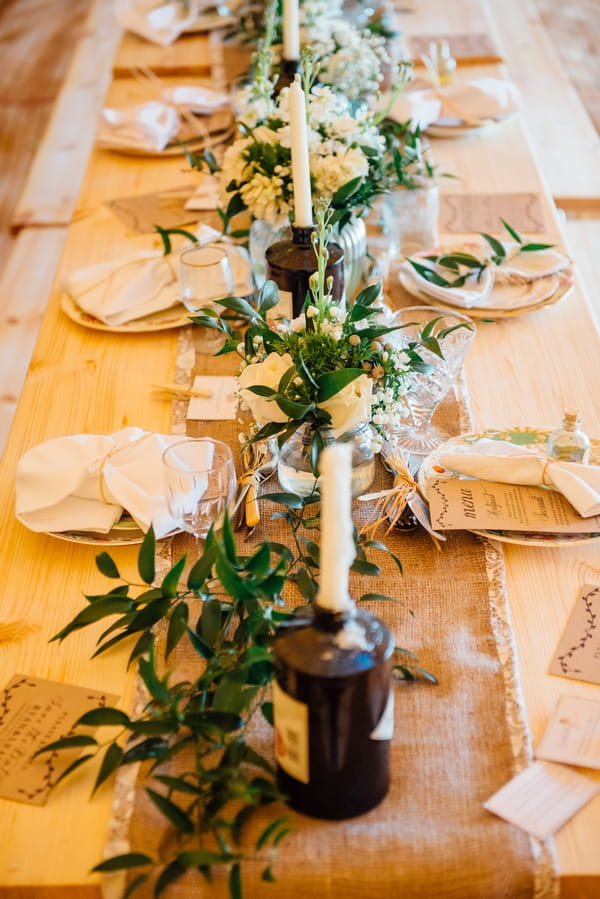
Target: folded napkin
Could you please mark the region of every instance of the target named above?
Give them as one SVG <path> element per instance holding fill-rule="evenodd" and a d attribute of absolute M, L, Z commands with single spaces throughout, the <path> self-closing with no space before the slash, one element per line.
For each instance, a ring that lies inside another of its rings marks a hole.
<path fill-rule="evenodd" d="M 462 286 L 458 287 L 446 287 L 432 283 L 416 270 L 407 260 L 400 267 L 400 273 L 408 278 L 421 292 L 455 306 L 468 309 L 483 304 L 488 297 L 493 286 L 494 274 L 490 267 L 484 268 L 479 277 L 475 274 L 469 274 Z M 448 269 L 441 265 L 421 257 L 413 257 L 416 262 L 451 282 L 470 270 L 460 266 L 459 272 Z"/>
<path fill-rule="evenodd" d="M 215 7 L 215 0 L 188 0 L 187 4 L 178 0 L 162 3 L 158 0 L 115 0 L 114 6 L 117 22 L 123 29 L 137 34 L 154 43 L 166 46 L 172 43 L 185 31 L 196 23 L 201 11 Z"/>
<path fill-rule="evenodd" d="M 163 537 L 179 525 L 168 513 L 165 497 L 162 455 L 166 448 L 182 437 L 149 433 L 133 426 L 108 435 L 76 435 L 54 438 L 29 450 L 18 462 L 15 483 L 17 519 L 31 530 L 38 532 L 60 532 L 65 530 L 108 532 L 126 510 L 144 532 L 153 523 L 157 537 Z"/>
<path fill-rule="evenodd" d="M 162 101 L 152 101 L 125 109 L 103 108 L 96 135 L 96 141 L 99 146 L 111 149 L 143 149 L 151 151 L 162 151 L 178 133 L 180 128 L 180 120 L 177 108 Z"/>
<path fill-rule="evenodd" d="M 439 464 L 452 471 L 485 480 L 514 484 L 533 486 L 545 485 L 554 488 L 564 496 L 582 517 L 600 516 L 600 466 L 549 460 L 519 446 L 501 441 L 483 439 L 478 441 L 472 452 L 444 452 L 438 459 Z"/>
<path fill-rule="evenodd" d="M 504 277 L 516 277 L 529 281 L 535 280 L 558 272 L 566 268 L 570 261 L 567 257 L 552 249 L 520 252 L 520 245 L 515 241 L 501 241 L 506 254 L 503 261 L 497 268 L 497 275 L 500 280 Z"/>
<path fill-rule="evenodd" d="M 519 109 L 519 95 L 516 87 L 512 82 L 502 79 L 482 78 L 464 83 L 413 91 L 407 91 L 399 96 L 388 113 L 388 117 L 400 123 L 411 120 L 413 127 L 419 126 L 423 130 L 434 123 L 446 121 L 458 124 L 465 122 L 483 123 L 488 120 L 502 118 Z M 379 107 L 385 107 L 383 101 Z"/>
<path fill-rule="evenodd" d="M 190 85 L 181 85 L 164 89 L 160 98 L 166 103 L 178 107 L 182 107 L 197 115 L 208 115 L 221 108 L 230 104 L 230 98 L 228 94 L 209 88 Z"/>
<path fill-rule="evenodd" d="M 125 257 L 112 261 L 90 265 L 72 272 L 63 278 L 63 287 L 82 310 L 110 326 L 118 326 L 173 306 L 179 302 L 177 257 L 165 256 L 158 250 L 140 250 Z"/>
<path fill-rule="evenodd" d="M 137 249 L 118 259 L 92 265 L 73 271 L 63 278 L 62 286 L 82 310 L 108 325 L 118 326 L 173 306 L 180 302 L 179 288 L 178 253 L 173 253 L 165 257 L 160 250 Z M 199 245 L 205 245 L 218 242 L 228 254 L 234 275 L 235 293 L 244 297 L 253 291 L 252 275 L 247 251 L 225 239 L 217 230 L 201 224 L 195 231 Z M 185 247 L 192 245 L 186 241 Z"/>

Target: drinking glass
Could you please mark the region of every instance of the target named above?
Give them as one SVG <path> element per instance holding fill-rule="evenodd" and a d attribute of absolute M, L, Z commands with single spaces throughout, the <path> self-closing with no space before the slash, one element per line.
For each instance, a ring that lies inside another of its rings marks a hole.
<path fill-rule="evenodd" d="M 183 529 L 195 537 L 197 550 L 199 556 L 202 543 L 212 525 L 221 526 L 226 511 L 231 511 L 235 498 L 237 481 L 232 452 L 226 444 L 211 438 L 186 438 L 171 445 L 163 454 L 167 503 L 170 514 Z"/>
<path fill-rule="evenodd" d="M 199 314 L 202 307 L 215 307 L 216 301 L 233 295 L 235 284 L 231 263 L 225 249 L 214 245 L 193 246 L 185 250 L 180 254 L 179 273 L 181 299 L 186 308 L 193 314 Z M 222 334 L 217 330 L 200 326 L 197 332 L 197 348 L 203 352 L 215 352 L 222 346 L 224 339 Z"/>
<path fill-rule="evenodd" d="M 416 351 L 429 368 L 426 372 L 412 371 L 407 375 L 407 392 L 405 397 L 406 415 L 394 430 L 390 443 L 416 455 L 426 455 L 449 438 L 449 434 L 431 424 L 433 414 L 457 377 L 476 332 L 474 322 L 465 315 L 430 306 L 416 306 L 397 310 L 391 322 L 392 326 L 407 325 L 386 338 L 399 348 L 421 340 L 425 326 L 435 319 L 433 333 L 438 339 L 443 359 L 426 347 L 417 347 Z"/>

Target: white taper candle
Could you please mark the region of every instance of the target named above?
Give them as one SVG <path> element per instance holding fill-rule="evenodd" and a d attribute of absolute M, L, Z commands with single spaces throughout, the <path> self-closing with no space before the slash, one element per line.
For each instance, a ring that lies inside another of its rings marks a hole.
<path fill-rule="evenodd" d="M 283 58 L 286 60 L 298 60 L 300 55 L 299 20 L 299 7 L 298 0 L 283 0 Z"/>
<path fill-rule="evenodd" d="M 317 603 L 320 607 L 335 613 L 348 611 L 354 607 L 348 588 L 349 570 L 355 556 L 351 510 L 351 492 L 352 450 L 348 444 L 334 444 L 323 449 L 320 457 L 321 525 L 320 578 Z"/>
<path fill-rule="evenodd" d="M 305 95 L 297 75 L 289 90 L 289 103 L 292 175 L 295 213 L 294 224 L 300 227 L 309 227 L 313 224 L 312 215 L 312 203 L 306 114 Z"/>

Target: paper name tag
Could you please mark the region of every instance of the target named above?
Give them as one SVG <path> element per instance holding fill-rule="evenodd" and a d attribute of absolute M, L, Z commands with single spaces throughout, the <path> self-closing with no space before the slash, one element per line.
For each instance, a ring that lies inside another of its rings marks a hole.
<path fill-rule="evenodd" d="M 46 804 L 51 788 L 65 769 L 86 750 L 80 748 L 44 753 L 32 760 L 33 754 L 42 747 L 72 733 L 74 722 L 86 712 L 97 707 L 114 705 L 118 697 L 98 691 L 18 674 L 2 689 L 0 697 L 0 797 L 39 806 Z M 77 734 L 92 734 L 94 729 L 77 727 Z"/>
<path fill-rule="evenodd" d="M 600 586 L 584 585 L 580 590 L 575 604 L 549 666 L 548 673 L 593 683 L 600 684 Z"/>
<path fill-rule="evenodd" d="M 560 493 L 543 487 L 512 485 L 482 480 L 442 477 L 428 479 L 426 488 L 433 528 L 448 529 L 464 529 L 507 530 L 547 533 L 587 533 L 600 532 L 600 516 L 582 518 Z"/>
<path fill-rule="evenodd" d="M 190 401 L 187 414 L 187 420 L 235 420 L 238 402 L 236 394 L 237 380 L 234 376 L 196 376 L 192 389 L 205 391 L 211 396 L 203 397 L 193 397 Z"/>
<path fill-rule="evenodd" d="M 538 758 L 575 765 L 600 769 L 600 700 L 569 696 L 561 696 L 551 719 L 543 735 L 535 754 Z"/>
<path fill-rule="evenodd" d="M 534 763 L 511 780 L 483 804 L 486 809 L 542 840 L 553 834 L 600 791 L 600 784 L 562 765 L 539 761 Z"/>

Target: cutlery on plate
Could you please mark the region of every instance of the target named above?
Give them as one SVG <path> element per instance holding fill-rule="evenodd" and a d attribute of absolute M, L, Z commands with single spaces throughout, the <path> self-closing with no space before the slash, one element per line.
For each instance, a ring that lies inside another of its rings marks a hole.
<path fill-rule="evenodd" d="M 242 451 L 242 459 L 244 471 L 239 480 L 241 487 L 232 514 L 235 529 L 240 529 L 245 522 L 249 529 L 255 528 L 260 521 L 260 514 L 256 492 L 259 485 L 263 483 L 275 472 L 277 464 L 277 458 L 271 451 L 268 441 L 255 444 L 247 444 Z"/>

